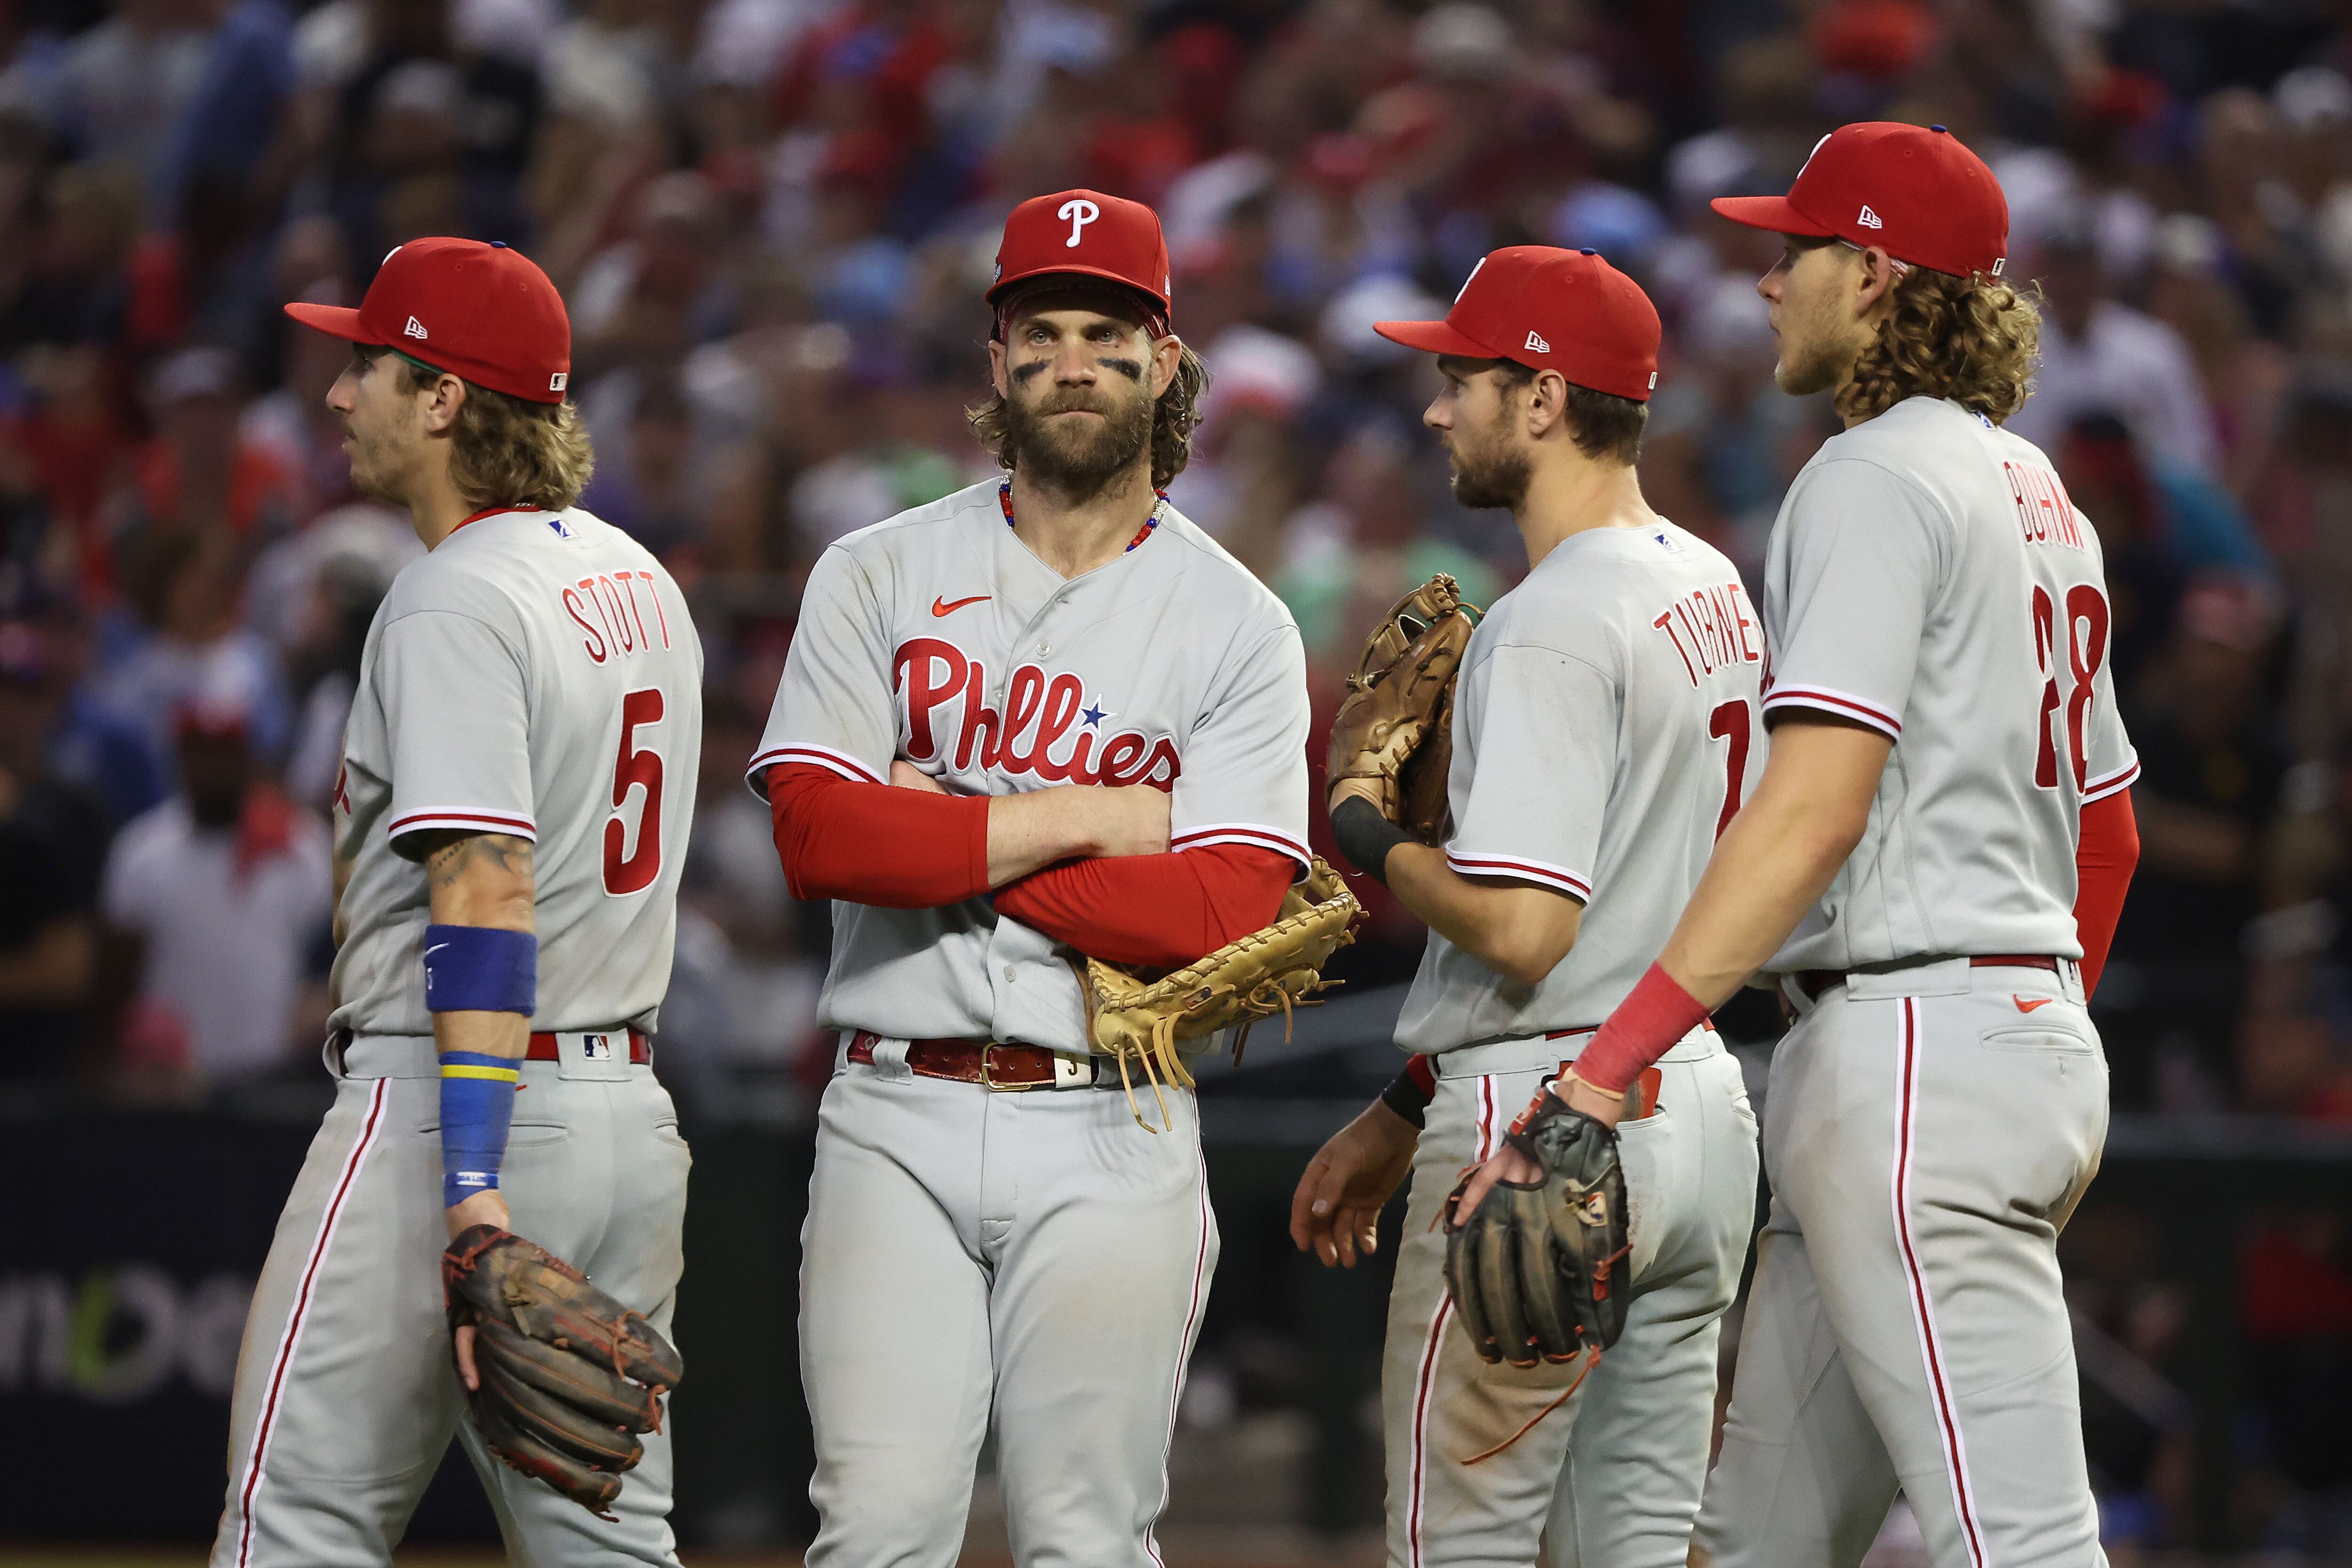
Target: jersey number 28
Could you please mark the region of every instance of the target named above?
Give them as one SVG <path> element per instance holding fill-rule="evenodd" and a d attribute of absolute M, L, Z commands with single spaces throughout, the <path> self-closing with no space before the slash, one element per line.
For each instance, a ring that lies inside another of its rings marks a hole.
<path fill-rule="evenodd" d="M 2078 795 L 2087 777 L 2085 737 L 2096 676 L 2107 653 L 2111 616 L 2105 595 L 2093 584 L 2077 584 L 2065 591 L 2063 637 L 2068 687 L 2063 697 L 2055 660 L 2060 637 L 2056 605 L 2050 590 L 2038 584 L 2032 588 L 2032 611 L 2038 664 L 2045 678 L 2041 699 L 2035 784 L 2054 790 L 2060 783 L 2056 732 L 2061 710 L 2072 774 Z"/>
<path fill-rule="evenodd" d="M 663 784 L 663 759 L 652 746 L 638 746 L 637 729 L 661 721 L 665 711 L 663 694 L 656 688 L 626 692 L 622 703 L 622 726 L 612 790 L 613 816 L 605 822 L 603 841 L 603 879 L 606 893 L 616 896 L 634 894 L 650 886 L 659 873 L 661 859 L 660 817 Z M 621 812 L 634 786 L 644 789 L 634 852 L 625 854 L 627 832 Z"/>

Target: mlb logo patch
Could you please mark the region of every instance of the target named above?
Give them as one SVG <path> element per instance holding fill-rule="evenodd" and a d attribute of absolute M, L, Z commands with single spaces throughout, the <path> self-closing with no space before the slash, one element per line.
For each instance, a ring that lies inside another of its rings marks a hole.
<path fill-rule="evenodd" d="M 561 513 L 549 513 L 546 520 L 551 530 L 559 539 L 569 540 L 575 537 L 566 524 Z"/>
<path fill-rule="evenodd" d="M 581 1037 L 583 1059 L 589 1061 L 608 1061 L 614 1059 L 613 1041 L 611 1036 L 601 1034 L 585 1034 Z"/>

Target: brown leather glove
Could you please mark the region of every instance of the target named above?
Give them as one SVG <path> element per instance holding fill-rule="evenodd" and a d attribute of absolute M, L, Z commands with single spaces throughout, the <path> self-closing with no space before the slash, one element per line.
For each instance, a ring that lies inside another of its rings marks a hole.
<path fill-rule="evenodd" d="M 622 1475 L 643 1457 L 639 1435 L 660 1427 L 660 1396 L 677 1385 L 683 1372 L 679 1354 L 642 1314 L 624 1307 L 569 1265 L 533 1243 L 498 1227 L 483 1224 L 459 1234 L 442 1255 L 445 1293 L 451 1327 L 473 1326 L 479 1387 L 466 1394 L 469 1415 L 488 1447 L 510 1467 L 547 1483 L 604 1519 L 622 1489 Z"/>
<path fill-rule="evenodd" d="M 1349 679 L 1349 692 L 1335 718 L 1327 752 L 1327 805 L 1335 803 L 1337 786 L 1347 781 L 1370 781 L 1374 804 L 1383 817 L 1426 844 L 1442 842 L 1450 826 L 1447 793 L 1454 678 L 1481 612 L 1461 599 L 1454 579 L 1441 574 L 1397 603 L 1368 641 L 1358 668 Z"/>

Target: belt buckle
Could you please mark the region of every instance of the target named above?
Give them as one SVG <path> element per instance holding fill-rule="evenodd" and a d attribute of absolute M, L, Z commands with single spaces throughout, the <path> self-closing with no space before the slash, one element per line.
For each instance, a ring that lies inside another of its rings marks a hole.
<path fill-rule="evenodd" d="M 985 1088 L 992 1092 L 1025 1092 L 1041 1086 L 1032 1083 L 1014 1083 L 999 1081 L 992 1075 L 991 1061 L 992 1052 L 1000 1047 L 1000 1043 L 992 1041 L 982 1045 L 980 1057 L 981 1080 Z"/>

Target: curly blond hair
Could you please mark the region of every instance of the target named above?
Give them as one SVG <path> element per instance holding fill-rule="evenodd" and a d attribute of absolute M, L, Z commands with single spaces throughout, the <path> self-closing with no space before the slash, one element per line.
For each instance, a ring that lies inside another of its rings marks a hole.
<path fill-rule="evenodd" d="M 593 471 L 592 441 L 571 400 L 544 404 L 514 396 L 469 382 L 454 432 L 448 468 L 452 487 L 471 507 L 523 506 L 562 511 L 576 504 Z M 410 392 L 425 391 L 442 374 L 403 354 L 405 385 Z"/>
<path fill-rule="evenodd" d="M 2041 313 L 2038 300 L 1999 279 L 1981 275 L 1967 278 L 1916 268 L 1896 284 L 1892 312 L 1881 322 L 1876 340 L 1858 359 L 1853 373 L 1834 398 L 1838 414 L 1851 422 L 1874 417 L 1908 397 L 1923 395 L 1949 399 L 1999 425 L 2024 403 L 2039 356 Z"/>

